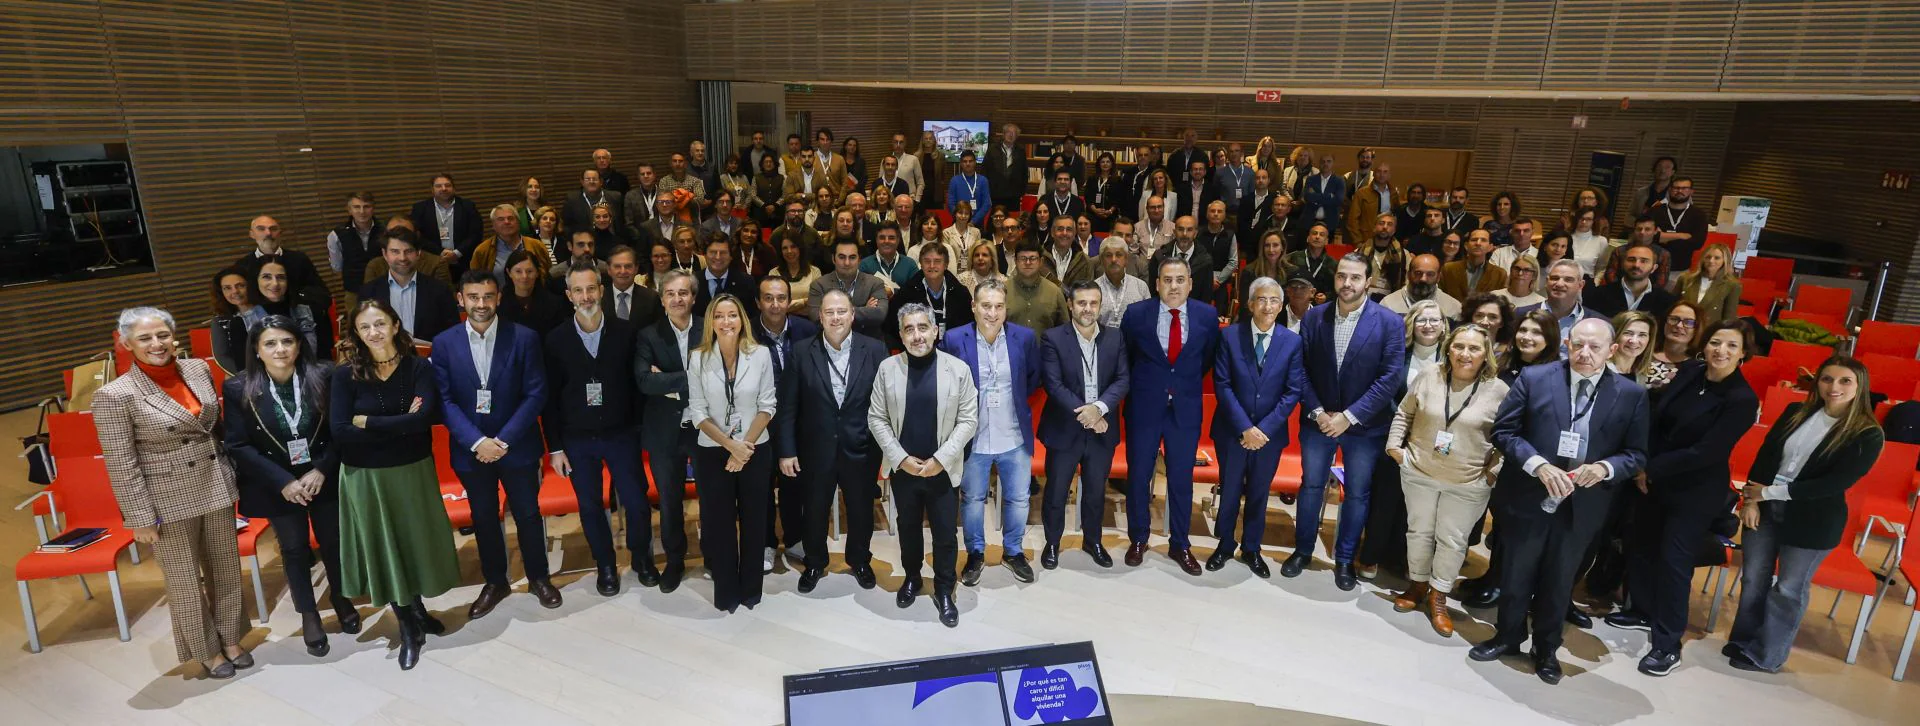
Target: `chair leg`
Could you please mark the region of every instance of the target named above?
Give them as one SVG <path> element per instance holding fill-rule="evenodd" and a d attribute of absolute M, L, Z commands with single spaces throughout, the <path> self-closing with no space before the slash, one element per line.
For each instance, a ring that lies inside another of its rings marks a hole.
<path fill-rule="evenodd" d="M 42 647 L 37 628 L 37 623 L 28 581 L 24 580 L 17 580 L 17 587 L 21 605 L 25 629 L 27 634 L 30 651 L 34 653 L 42 653 Z"/>
<path fill-rule="evenodd" d="M 1920 635 L 1920 609 L 1910 610 L 1909 624 L 1898 656 L 1895 662 L 1895 669 L 1891 678 L 1896 681 L 1903 681 L 1907 665 L 1912 652 L 1916 635 Z"/>
<path fill-rule="evenodd" d="M 268 613 L 261 573 L 261 562 L 257 554 L 244 558 L 249 568 L 255 597 L 258 620 L 263 626 L 268 620 Z"/>
<path fill-rule="evenodd" d="M 839 540 L 842 534 L 840 520 L 842 505 L 842 499 L 836 491 L 830 498 L 829 525 L 829 540 Z"/>
<path fill-rule="evenodd" d="M 883 480 L 879 482 L 883 500 L 883 505 L 886 516 L 886 530 L 891 534 L 898 536 L 897 525 L 898 516 L 896 503 L 890 492 L 890 480 Z"/>
<path fill-rule="evenodd" d="M 89 585 L 83 575 L 76 575 L 75 577 L 83 591 L 86 600 L 90 600 L 94 597 Z"/>
<path fill-rule="evenodd" d="M 1836 591 L 1836 597 L 1828 612 L 1827 617 L 1830 619 L 1834 619 L 1837 613 L 1838 608 L 1845 595 L 1845 591 Z"/>
<path fill-rule="evenodd" d="M 1724 593 L 1722 585 L 1727 573 L 1727 567 L 1716 567 L 1714 573 L 1706 579 L 1713 591 L 1705 633 L 1710 634 L 1715 631 Z"/>
<path fill-rule="evenodd" d="M 112 601 L 114 606 L 119 639 L 123 642 L 127 642 L 131 640 L 128 620 L 125 607 L 118 573 L 117 569 L 107 572 Z"/>
<path fill-rule="evenodd" d="M 43 544 L 49 540 L 49 536 L 46 522 L 44 517 L 40 515 L 34 515 L 33 520 L 38 542 Z"/>
<path fill-rule="evenodd" d="M 141 563 L 138 543 L 131 543 L 128 550 L 131 562 L 136 565 Z"/>
<path fill-rule="evenodd" d="M 1875 599 L 1871 596 L 1863 595 L 1861 607 L 1859 611 L 1845 661 L 1849 665 L 1854 664 L 1857 660 L 1858 653 L 1871 616 Z"/>

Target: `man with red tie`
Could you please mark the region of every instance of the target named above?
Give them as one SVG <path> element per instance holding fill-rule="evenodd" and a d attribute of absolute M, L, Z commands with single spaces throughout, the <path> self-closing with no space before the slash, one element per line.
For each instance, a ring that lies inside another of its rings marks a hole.
<path fill-rule="evenodd" d="M 1129 478 L 1126 505 L 1130 545 L 1124 559 L 1129 566 L 1139 566 L 1148 547 L 1151 519 L 1150 507 L 1156 456 L 1164 446 L 1170 557 L 1189 575 L 1200 575 L 1202 568 L 1189 549 L 1188 534 L 1192 505 L 1192 479 L 1202 420 L 1203 379 L 1212 368 L 1220 334 L 1215 307 L 1188 298 L 1193 286 L 1193 272 L 1182 257 L 1167 257 L 1156 261 L 1158 298 L 1135 303 L 1126 309 L 1121 326 L 1126 337 L 1131 381 L 1126 413 Z"/>

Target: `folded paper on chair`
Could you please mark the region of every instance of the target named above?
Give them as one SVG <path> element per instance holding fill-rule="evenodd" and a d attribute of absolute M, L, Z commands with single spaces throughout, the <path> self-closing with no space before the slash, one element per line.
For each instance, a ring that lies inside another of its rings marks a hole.
<path fill-rule="evenodd" d="M 106 538 L 109 530 L 102 528 L 76 528 L 65 532 L 38 546 L 35 551 L 43 553 L 57 554 L 75 551 L 88 546 Z"/>

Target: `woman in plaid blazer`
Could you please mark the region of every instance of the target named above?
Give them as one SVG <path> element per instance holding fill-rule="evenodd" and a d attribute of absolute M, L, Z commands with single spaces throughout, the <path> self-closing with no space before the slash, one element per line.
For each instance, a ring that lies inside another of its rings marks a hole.
<path fill-rule="evenodd" d="M 203 664 L 209 677 L 223 679 L 253 665 L 253 658 L 240 647 L 244 631 L 243 591 L 234 518 L 235 477 L 219 446 L 220 403 L 207 363 L 198 359 L 175 359 L 175 320 L 165 310 L 136 306 L 119 314 L 119 346 L 133 356 L 135 366 L 94 395 L 93 413 L 111 482 L 126 527 L 132 531 L 137 542 L 152 545 L 163 569 L 178 659 Z"/>

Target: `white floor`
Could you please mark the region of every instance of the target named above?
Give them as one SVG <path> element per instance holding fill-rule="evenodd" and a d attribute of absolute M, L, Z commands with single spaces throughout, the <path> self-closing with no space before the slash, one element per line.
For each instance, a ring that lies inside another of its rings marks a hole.
<path fill-rule="evenodd" d="M 628 575 L 621 596 L 602 599 L 578 573 L 560 576 L 567 604 L 548 612 L 521 590 L 483 621 L 463 622 L 473 585 L 429 601 L 454 632 L 430 640 L 419 668 L 402 673 L 387 645 L 392 626 L 371 608 L 360 637 L 333 635 L 333 653 L 318 661 L 306 655 L 274 561 L 268 564 L 269 596 L 277 596 L 269 626 L 254 631 L 260 665 L 230 682 L 182 679 L 174 668 L 169 626 L 156 577 L 128 588 L 136 620 L 131 644 L 114 639 L 107 600 L 79 601 L 72 580 L 40 585 L 42 628 L 60 631 L 41 655 L 0 651 L 0 721 L 10 724 L 559 724 L 716 724 L 757 726 L 782 722 L 781 676 L 828 667 L 1047 642 L 1094 640 L 1109 692 L 1235 701 L 1388 724 L 1648 723 L 1816 724 L 1920 722 L 1920 689 L 1886 678 L 1906 615 L 1897 605 L 1882 612 L 1859 666 L 1840 665 L 1851 609 L 1836 622 L 1823 618 L 1827 595 L 1819 595 L 1788 675 L 1758 676 L 1731 670 L 1718 655 L 1724 633 L 1689 642 L 1681 668 L 1660 680 L 1633 671 L 1647 636 L 1606 628 L 1569 634 L 1564 683 L 1546 687 L 1519 663 L 1478 664 L 1464 657 L 1469 644 L 1491 634 L 1489 626 L 1460 618 L 1460 636 L 1440 639 L 1419 615 L 1394 613 L 1384 590 L 1367 582 L 1352 594 L 1338 591 L 1324 565 L 1296 579 L 1259 580 L 1237 562 L 1220 572 L 1189 578 L 1157 549 L 1140 568 L 1097 569 L 1070 537 L 1061 568 L 1022 586 L 1003 568 L 990 567 L 978 588 L 961 588 L 959 629 L 941 627 L 927 598 L 908 611 L 894 607 L 892 567 L 879 563 L 882 588 L 864 592 L 839 572 L 806 597 L 795 592 L 797 576 L 784 568 L 771 576 L 759 609 L 727 617 L 710 606 L 711 585 L 697 573 L 672 596 L 639 588 Z M 897 562 L 895 539 L 876 534 L 876 558 Z M 578 567 L 585 551 L 576 534 L 567 538 Z M 472 569 L 471 543 L 463 539 L 463 561 Z M 1695 610 L 1695 629 L 1704 626 L 1703 602 Z"/>

